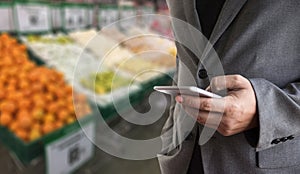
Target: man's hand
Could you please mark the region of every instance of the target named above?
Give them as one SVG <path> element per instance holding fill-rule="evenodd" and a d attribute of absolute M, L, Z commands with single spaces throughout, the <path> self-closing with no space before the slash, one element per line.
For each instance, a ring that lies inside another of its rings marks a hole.
<path fill-rule="evenodd" d="M 250 82 L 245 78 L 239 75 L 229 75 L 227 76 L 221 76 L 213 78 L 210 85 L 208 89 L 212 89 L 212 91 L 216 91 L 227 90 L 227 95 L 221 99 L 209 98 L 197 97 L 184 95 L 176 97 L 176 101 L 182 104 L 183 107 L 187 113 L 195 118 L 199 123 L 213 128 L 217 128 L 218 132 L 225 136 L 230 136 L 244 131 L 258 126 L 258 120 L 256 112 L 256 99 L 254 91 Z"/>

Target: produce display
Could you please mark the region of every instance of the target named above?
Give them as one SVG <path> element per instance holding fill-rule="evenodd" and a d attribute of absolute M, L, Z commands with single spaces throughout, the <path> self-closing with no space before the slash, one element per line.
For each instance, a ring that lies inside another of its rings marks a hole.
<path fill-rule="evenodd" d="M 36 55 L 46 62 L 48 66 L 53 67 L 64 74 L 68 83 L 72 83 L 74 79 L 74 71 L 86 72 L 90 72 L 92 70 L 97 70 L 98 63 L 94 56 L 90 53 L 86 51 L 83 51 L 83 48 L 75 44 L 71 38 L 67 36 L 57 35 L 59 36 L 28 36 L 27 38 L 23 38 L 24 41 Z M 84 64 L 81 63 L 78 67 L 78 61 L 83 62 L 84 59 Z"/>
<path fill-rule="evenodd" d="M 52 69 L 36 65 L 36 64 L 29 60 L 26 49 L 26 46 L 17 42 L 17 40 L 6 34 L 2 34 L 0 37 L 0 125 L 8 128 L 18 137 L 26 142 L 32 141 L 38 138 L 75 121 L 76 117 L 79 118 L 91 113 L 91 110 L 85 96 L 80 94 L 74 94 L 74 99 L 73 97 L 73 89 L 65 81 L 63 74 Z M 75 102 L 75 107 L 73 104 L 73 99 Z"/>
<path fill-rule="evenodd" d="M 153 54 L 143 54 L 143 56 L 138 56 L 142 59 L 145 59 L 145 61 L 150 61 L 160 67 L 175 68 L 176 64 L 175 55 L 176 57 L 176 48 L 174 42 L 162 37 L 158 37 L 156 34 L 134 27 L 128 31 L 127 35 L 121 32 L 116 28 L 105 28 L 97 33 L 96 30 L 78 31 L 70 33 L 69 35 L 75 42 L 92 51 L 99 58 L 105 59 L 106 65 L 110 66 L 115 64 L 125 59 L 132 58 L 136 54 L 147 52 L 151 52 Z"/>
<path fill-rule="evenodd" d="M 158 66 L 154 64 L 150 61 L 145 61 L 145 60 L 138 57 L 133 57 L 135 58 L 128 59 L 121 62 L 119 62 L 115 64 L 116 68 L 117 69 L 121 71 L 126 72 L 132 76 L 135 81 L 141 82 L 149 80 L 152 78 L 153 78 L 161 73 L 167 71 Z"/>
<path fill-rule="evenodd" d="M 112 91 L 121 87 L 127 86 L 131 83 L 130 79 L 127 79 L 123 77 L 119 76 L 112 71 L 107 71 L 105 72 L 95 73 L 91 74 L 88 78 L 84 78 L 81 80 L 81 84 L 85 87 L 90 89 L 94 91 L 98 94 L 104 94 Z"/>
<path fill-rule="evenodd" d="M 175 59 L 177 52 L 176 47 L 174 42 L 168 39 L 151 32 L 147 30 L 138 28 L 136 27 L 132 27 L 125 33 L 120 32 L 118 29 L 114 28 L 105 29 L 101 30 L 101 33 L 113 39 L 132 52 L 136 54 L 139 54 L 147 52 L 152 54 L 145 54 L 138 56 L 142 59 L 145 59 L 146 61 L 150 61 L 160 67 L 165 67 L 170 69 L 175 68 L 176 64 L 176 59 Z"/>
<path fill-rule="evenodd" d="M 145 82 L 152 80 L 174 70 L 176 65 L 176 48 L 174 42 L 159 36 L 149 31 L 136 27 L 132 27 L 122 32 L 117 28 L 111 28 L 99 31 L 93 29 L 69 32 L 68 34 L 47 35 L 39 36 L 29 36 L 21 38 L 31 50 L 40 58 L 45 61 L 46 65 L 55 69 L 63 73 L 68 83 L 72 85 L 77 90 L 86 95 L 92 99 L 96 99 L 98 105 L 103 106 L 112 102 L 112 95 L 116 99 L 120 99 L 125 96 L 124 91 L 133 93 L 140 88 L 139 84 Z M 129 83 L 133 81 L 132 85 Z"/>
<path fill-rule="evenodd" d="M 78 31 L 69 33 L 69 36 L 77 43 L 82 46 L 82 48 L 89 50 L 96 56 L 98 60 L 103 60 L 106 65 L 110 66 L 119 61 L 125 59 L 129 58 L 133 56 L 133 53 L 126 49 L 122 46 L 116 41 L 112 39 L 108 36 L 103 34 L 100 32 L 96 32 L 96 30 L 90 29 L 92 30 L 82 31 Z"/>
<path fill-rule="evenodd" d="M 61 36 L 56 37 L 52 37 L 48 36 L 48 37 L 35 35 L 31 35 L 27 37 L 27 40 L 30 42 L 34 42 L 32 43 L 36 42 L 49 43 L 53 43 L 66 44 L 73 43 L 73 40 L 70 38 L 66 36 L 61 35 Z"/>

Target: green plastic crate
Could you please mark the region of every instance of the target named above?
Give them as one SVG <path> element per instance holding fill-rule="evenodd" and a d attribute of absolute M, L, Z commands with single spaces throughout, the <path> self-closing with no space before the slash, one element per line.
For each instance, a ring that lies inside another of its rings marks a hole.
<path fill-rule="evenodd" d="M 106 120 L 107 120 L 115 118 L 117 115 L 118 117 L 118 112 L 117 112 L 115 107 L 113 103 L 111 103 L 109 104 L 104 106 L 98 105 L 99 110 L 101 114 L 105 121 Z M 142 101 L 144 97 L 144 93 L 143 90 L 139 89 L 140 90 L 135 90 L 135 91 L 129 94 L 130 95 L 129 98 L 131 103 L 129 104 L 134 105 L 135 105 Z M 117 101 L 114 103 L 120 107 L 117 108 L 121 109 L 120 112 L 122 112 L 128 110 L 128 104 L 125 103 L 125 99 L 121 99 Z"/>
<path fill-rule="evenodd" d="M 46 135 L 34 141 L 26 143 L 19 138 L 13 133 L 11 131 L 4 127 L 0 127 L 0 139 L 1 143 L 7 147 L 10 151 L 14 153 L 19 160 L 25 165 L 30 164 L 30 162 L 40 156 L 44 155 L 44 147 L 47 143 L 69 134 L 75 131 L 80 129 L 80 125 L 79 122 L 83 124 L 94 121 L 95 117 L 94 112 L 84 117 L 79 121 L 76 121 L 73 123 L 65 126 Z"/>

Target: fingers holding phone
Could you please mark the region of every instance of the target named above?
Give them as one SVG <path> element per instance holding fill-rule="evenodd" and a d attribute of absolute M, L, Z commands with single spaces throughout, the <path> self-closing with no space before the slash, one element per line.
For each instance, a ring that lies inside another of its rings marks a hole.
<path fill-rule="evenodd" d="M 227 96 L 220 98 L 210 98 L 203 96 L 196 96 L 181 94 L 175 97 L 177 102 L 181 104 L 187 113 L 195 118 L 199 123 L 204 125 L 206 122 L 206 126 L 212 127 L 217 126 L 214 124 L 219 123 L 219 125 L 217 129 L 222 135 L 227 136 L 233 135 L 257 126 L 258 126 L 258 117 L 256 113 L 256 100 L 255 93 L 250 82 L 245 78 L 239 75 L 231 75 L 227 76 L 223 76 L 212 79 L 211 85 L 207 90 L 212 89 L 215 91 L 223 90 L 227 90 Z M 220 124 L 219 121 L 219 117 L 222 117 Z"/>

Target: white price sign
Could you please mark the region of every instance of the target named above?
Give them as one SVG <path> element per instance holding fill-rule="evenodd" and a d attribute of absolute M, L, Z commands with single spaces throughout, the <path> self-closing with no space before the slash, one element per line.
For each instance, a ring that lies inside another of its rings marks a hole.
<path fill-rule="evenodd" d="M 94 9 L 92 8 L 87 10 L 88 16 L 88 25 L 92 25 L 93 24 L 94 14 Z"/>
<path fill-rule="evenodd" d="M 71 134 L 61 138 L 47 145 L 45 149 L 46 153 L 47 170 L 48 174 L 65 174 L 70 173 L 79 167 L 86 162 L 93 156 L 94 150 L 94 146 L 92 142 L 86 137 L 95 137 L 95 122 L 91 122 L 86 124 L 83 128 Z"/>
<path fill-rule="evenodd" d="M 146 14 L 154 14 L 154 8 L 150 7 L 145 7 L 144 9 L 143 7 L 143 12 L 141 13 Z"/>
<path fill-rule="evenodd" d="M 125 28 L 131 27 L 137 25 L 137 21 L 135 20 L 138 18 L 129 18 L 132 17 L 136 16 L 136 12 L 137 13 L 135 9 L 132 8 L 126 9 L 127 8 L 121 10 L 121 16 L 120 14 L 121 19 L 122 23 L 121 21 L 121 25 L 124 29 Z M 122 22 L 122 19 L 126 19 L 124 20 Z"/>
<path fill-rule="evenodd" d="M 124 9 L 120 11 L 122 12 L 121 13 L 120 17 L 122 18 L 126 18 L 136 16 L 136 10 L 134 9 Z"/>
<path fill-rule="evenodd" d="M 1 18 L 0 27 L 0 31 L 9 31 L 14 30 L 13 19 L 13 15 L 12 8 L 10 7 L 1 7 L 0 5 L 0 14 Z"/>
<path fill-rule="evenodd" d="M 113 23 L 117 21 L 119 17 L 119 13 L 117 8 L 102 8 L 104 9 L 100 9 L 99 14 L 99 28 L 104 27 Z"/>
<path fill-rule="evenodd" d="M 86 9 L 84 8 L 70 8 L 66 7 L 64 10 L 64 28 L 67 29 L 81 29 L 86 27 L 87 25 Z"/>
<path fill-rule="evenodd" d="M 48 6 L 41 4 L 17 4 L 15 7 L 18 23 L 18 30 L 21 32 L 32 32 L 49 31 L 50 29 L 50 10 Z"/>
<path fill-rule="evenodd" d="M 52 24 L 53 28 L 58 28 L 62 27 L 62 22 L 61 17 L 62 19 L 61 12 L 61 8 L 59 7 L 52 7 L 51 10 L 51 16 Z"/>

